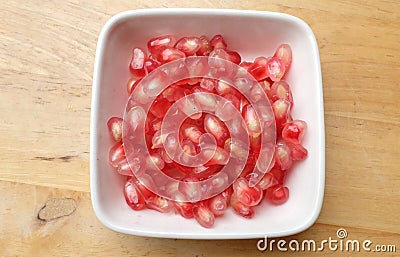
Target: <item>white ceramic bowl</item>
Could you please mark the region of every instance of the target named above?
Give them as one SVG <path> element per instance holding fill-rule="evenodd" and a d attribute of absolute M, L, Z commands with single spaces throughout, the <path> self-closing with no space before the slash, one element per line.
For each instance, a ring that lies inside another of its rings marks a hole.
<path fill-rule="evenodd" d="M 95 61 L 92 97 L 90 156 L 91 194 L 94 211 L 101 222 L 112 230 L 124 233 L 145 236 L 172 238 L 215 239 L 252 238 L 286 236 L 300 232 L 310 227 L 318 217 L 322 205 L 324 189 L 325 163 L 324 121 L 321 72 L 318 48 L 313 32 L 306 23 L 296 17 L 279 13 L 251 11 L 200 9 L 153 9 L 123 12 L 111 18 L 105 25 L 99 37 Z M 157 35 L 172 34 L 178 38 L 185 35 L 206 35 L 210 36 L 221 33 L 225 37 L 231 49 L 239 51 L 246 60 L 252 60 L 258 56 L 271 56 L 279 44 L 286 43 L 291 45 L 293 52 L 293 61 L 287 81 L 291 84 L 295 105 L 292 113 L 294 118 L 305 120 L 308 124 L 308 131 L 303 143 L 310 153 L 307 159 L 295 165 L 287 181 L 290 192 L 290 199 L 282 206 L 270 206 L 264 201 L 262 205 L 256 209 L 256 215 L 250 220 L 239 217 L 230 210 L 221 218 L 217 219 L 213 228 L 207 229 L 202 227 L 193 219 L 189 220 L 173 214 L 162 214 L 152 210 L 132 211 L 125 202 L 123 194 L 124 177 L 118 175 L 108 163 L 108 151 L 112 143 L 107 130 L 106 121 L 112 116 L 123 116 L 126 101 L 128 97 L 125 86 L 130 76 L 128 66 L 130 59 L 130 52 L 133 46 L 145 46 L 148 39 Z"/>

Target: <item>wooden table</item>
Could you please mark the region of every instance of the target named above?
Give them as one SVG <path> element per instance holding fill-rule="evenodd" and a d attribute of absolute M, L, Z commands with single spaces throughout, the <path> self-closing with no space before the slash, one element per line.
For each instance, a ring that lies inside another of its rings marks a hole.
<path fill-rule="evenodd" d="M 305 232 L 284 239 L 313 239 L 319 242 L 329 237 L 336 238 L 337 228 L 346 228 L 350 239 L 371 240 L 375 244 L 397 244 L 397 253 L 384 253 L 383 256 L 400 256 L 400 250 L 400 16 L 400 3 L 396 1 L 311 1 L 255 1 L 184 1 L 180 0 L 160 1 L 155 0 L 121 1 L 27 1 L 7 0 L 0 3 L 0 248 L 0 256 L 118 256 L 123 254 L 133 256 L 259 256 L 286 254 L 276 249 L 272 252 L 259 252 L 256 246 L 257 240 L 197 241 L 144 238 L 115 233 L 101 225 L 95 216 L 90 202 L 89 173 L 89 132 L 92 74 L 96 43 L 101 27 L 113 15 L 123 10 L 156 7 L 195 7 L 249 9 L 285 12 L 305 20 L 314 31 L 319 45 L 322 65 L 326 132 L 326 184 L 324 204 L 318 222 Z M 38 211 L 52 198 L 61 199 L 73 198 L 72 205 L 57 209 L 57 202 L 49 204 L 45 219 L 60 212 L 66 216 L 50 221 L 38 220 Z M 323 255 L 365 255 L 362 253 L 324 250 Z M 302 253 L 288 252 L 294 256 Z"/>

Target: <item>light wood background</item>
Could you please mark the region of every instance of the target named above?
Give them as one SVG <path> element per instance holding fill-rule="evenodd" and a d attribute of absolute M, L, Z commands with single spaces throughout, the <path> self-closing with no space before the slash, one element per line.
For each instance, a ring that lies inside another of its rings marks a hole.
<path fill-rule="evenodd" d="M 305 20 L 314 31 L 319 45 L 322 65 L 326 132 L 326 186 L 323 208 L 317 223 L 305 232 L 285 239 L 313 239 L 319 241 L 336 236 L 336 230 L 341 227 L 346 228 L 350 239 L 370 239 L 376 244 L 397 244 L 397 253 L 384 253 L 382 256 L 400 256 L 400 38 L 400 1 L 361 0 L 353 1 L 316 1 L 312 0 L 296 1 L 277 0 L 255 1 L 202 0 L 198 1 L 166 0 L 86 1 L 80 0 L 50 1 L 8 0 L 0 2 L 0 256 L 244 256 L 285 255 L 281 252 L 259 252 L 256 247 L 257 240 L 200 241 L 144 238 L 115 233 L 102 226 L 96 218 L 90 203 L 89 172 L 89 132 L 92 76 L 96 42 L 102 26 L 113 15 L 124 10 L 155 7 L 195 7 L 249 9 L 285 12 Z M 49 221 L 38 220 L 38 213 L 48 200 L 55 198 L 72 198 L 74 203 L 67 208 L 48 203 L 48 212 L 67 216 Z M 366 253 L 342 253 L 325 250 L 321 255 L 362 256 Z M 285 253 L 293 256 L 314 254 L 306 253 Z"/>

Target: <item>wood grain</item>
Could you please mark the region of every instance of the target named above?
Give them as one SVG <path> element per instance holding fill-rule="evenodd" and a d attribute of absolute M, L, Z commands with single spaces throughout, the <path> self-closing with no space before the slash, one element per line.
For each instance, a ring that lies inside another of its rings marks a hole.
<path fill-rule="evenodd" d="M 105 22 L 113 15 L 123 10 L 159 7 L 197 7 L 265 10 L 289 13 L 306 21 L 314 31 L 319 45 L 323 77 L 326 135 L 326 188 L 323 208 L 317 223 L 307 231 L 285 239 L 314 239 L 320 241 L 334 235 L 339 227 L 345 227 L 353 239 L 369 239 L 377 243 L 397 244 L 397 253 L 386 253 L 382 256 L 397 256 L 400 249 L 400 172 L 400 101 L 400 5 L 398 1 L 284 1 L 228 1 L 224 0 L 210 1 L 145 0 L 131 1 L 25 1 L 12 0 L 0 2 L 0 195 L 0 256 L 113 256 L 118 255 L 147 256 L 263 256 L 270 254 L 281 256 L 282 252 L 259 252 L 256 247 L 257 240 L 202 241 L 157 239 L 129 236 L 112 232 L 98 222 L 91 207 L 89 190 L 89 133 L 91 88 L 95 50 L 98 35 Z M 73 198 L 78 205 L 72 214 L 48 222 L 37 220 L 39 210 L 52 198 Z M 338 255 L 349 256 L 363 254 L 323 251 L 324 256 Z M 290 253 L 294 255 L 313 255 L 318 253 Z"/>

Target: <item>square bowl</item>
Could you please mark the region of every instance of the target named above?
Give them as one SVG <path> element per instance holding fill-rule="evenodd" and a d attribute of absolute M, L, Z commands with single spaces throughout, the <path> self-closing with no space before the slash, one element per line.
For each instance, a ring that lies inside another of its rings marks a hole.
<path fill-rule="evenodd" d="M 99 220 L 108 228 L 122 233 L 145 236 L 171 238 L 210 239 L 235 239 L 286 236 L 300 232 L 310 227 L 318 217 L 322 205 L 324 190 L 325 162 L 324 119 L 321 72 L 318 48 L 314 34 L 305 22 L 295 17 L 280 13 L 253 11 L 202 9 L 149 9 L 123 12 L 111 18 L 104 26 L 99 37 L 95 59 L 92 98 L 90 148 L 90 183 L 93 208 Z M 112 144 L 106 125 L 108 119 L 112 116 L 123 116 L 127 96 L 125 86 L 130 77 L 128 66 L 130 59 L 130 53 L 133 46 L 145 46 L 148 39 L 162 34 L 174 34 L 176 38 L 189 35 L 207 35 L 222 34 L 228 43 L 230 49 L 237 50 L 245 60 L 252 60 L 259 56 L 271 56 L 279 44 L 288 43 L 292 47 L 293 59 L 291 69 L 286 79 L 291 86 L 295 107 L 292 112 L 293 118 L 307 121 L 308 128 L 303 145 L 309 150 L 307 159 L 296 164 L 286 182 L 290 190 L 289 200 L 281 206 L 271 206 L 265 201 L 256 210 L 255 216 L 251 219 L 245 219 L 236 215 L 229 209 L 223 217 L 217 219 L 213 228 L 207 229 L 200 226 L 195 220 L 184 219 L 180 215 L 162 214 L 152 210 L 134 211 L 126 204 L 122 189 L 126 178 L 117 174 L 108 162 L 108 151 Z"/>

